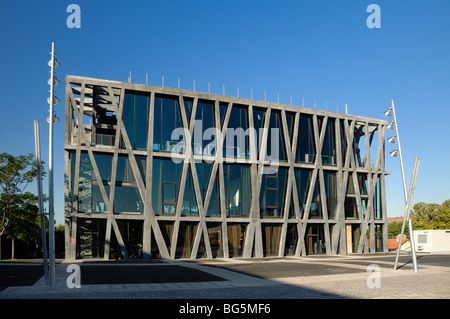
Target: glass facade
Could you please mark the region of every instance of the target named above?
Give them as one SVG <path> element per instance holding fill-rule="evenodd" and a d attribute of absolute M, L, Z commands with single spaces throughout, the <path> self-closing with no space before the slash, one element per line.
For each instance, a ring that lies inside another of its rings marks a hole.
<path fill-rule="evenodd" d="M 133 84 L 124 83 L 108 91 L 92 83 L 93 103 L 83 116 L 84 127 L 78 126 L 75 118 L 67 120 L 66 153 L 66 216 L 70 221 L 75 217 L 69 238 L 76 234 L 76 240 L 67 243 L 68 255 L 74 258 L 114 258 L 125 253 L 127 258 L 219 258 L 276 256 L 363 252 L 385 250 L 386 218 L 384 188 L 384 145 L 370 146 L 370 160 L 375 160 L 377 151 L 383 152 L 379 167 L 370 166 L 365 143 L 373 143 L 366 133 L 373 137 L 387 124 L 378 120 L 357 118 L 343 114 L 296 107 L 243 99 L 148 86 L 146 90 L 138 90 Z M 360 246 L 361 227 L 374 222 L 376 246 Z M 72 103 L 67 103 L 66 112 L 75 116 Z M 220 140 L 212 129 L 219 129 L 224 134 Z M 347 239 L 347 247 L 340 244 L 342 235 Z M 118 115 L 113 112 L 114 102 L 121 111 Z M 218 153 L 218 142 L 222 142 L 223 154 Z M 88 140 L 80 139 L 82 128 Z M 182 128 L 183 136 L 173 133 Z M 339 235 L 333 235 L 339 229 Z"/>

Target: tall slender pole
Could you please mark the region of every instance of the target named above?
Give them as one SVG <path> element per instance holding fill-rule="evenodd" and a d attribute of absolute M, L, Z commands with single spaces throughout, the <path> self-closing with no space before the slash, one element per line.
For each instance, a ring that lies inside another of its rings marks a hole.
<path fill-rule="evenodd" d="M 402 176 L 403 186 L 405 201 L 405 205 L 409 204 L 408 203 L 408 196 L 404 168 L 400 138 L 398 130 L 398 122 L 397 122 L 395 109 L 394 102 L 395 101 L 391 100 L 393 114 L 398 144 L 400 163 Z M 408 226 L 410 235 L 411 249 L 414 268 L 414 272 L 418 272 L 416 256 L 414 240 L 412 223 L 410 217 L 408 220 Z"/>
<path fill-rule="evenodd" d="M 54 196 L 53 173 L 53 141 L 54 107 L 54 78 L 55 56 L 55 47 L 54 42 L 52 42 L 51 65 L 50 97 L 50 105 L 49 128 L 49 195 L 49 261 L 50 289 L 55 289 L 55 254 L 54 231 Z"/>
<path fill-rule="evenodd" d="M 40 142 L 39 121 L 37 120 L 34 121 L 35 137 L 36 166 L 38 174 L 37 179 L 37 183 L 39 203 L 39 210 L 41 226 L 41 236 L 43 256 L 44 275 L 46 284 L 49 284 L 48 266 L 48 262 L 46 238 L 45 224 L 44 211 L 43 200 L 42 177 L 41 167 L 40 146 Z"/>
<path fill-rule="evenodd" d="M 414 192 L 416 184 L 418 172 L 420 161 L 420 159 L 416 158 L 414 163 L 414 167 L 409 190 L 408 199 L 405 210 L 404 216 L 404 220 L 402 224 L 400 236 L 399 244 L 397 248 L 396 256 L 394 266 L 394 270 L 397 270 L 397 267 L 400 251 L 402 241 L 405 228 L 405 221 L 409 220 L 410 218 L 410 213 L 414 195 Z"/>

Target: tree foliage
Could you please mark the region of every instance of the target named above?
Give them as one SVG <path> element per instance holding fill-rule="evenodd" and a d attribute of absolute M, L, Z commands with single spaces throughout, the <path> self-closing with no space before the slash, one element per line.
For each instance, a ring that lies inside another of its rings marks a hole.
<path fill-rule="evenodd" d="M 412 211 L 412 216 L 413 228 L 417 230 L 422 229 L 450 229 L 450 200 L 445 200 L 442 204 L 430 203 L 426 203 L 420 202 L 415 204 Z"/>

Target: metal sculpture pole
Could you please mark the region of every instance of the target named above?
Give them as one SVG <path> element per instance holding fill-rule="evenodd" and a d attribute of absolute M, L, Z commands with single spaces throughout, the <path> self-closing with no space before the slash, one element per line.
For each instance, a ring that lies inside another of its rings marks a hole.
<path fill-rule="evenodd" d="M 44 275 L 46 284 L 48 284 L 49 277 L 48 274 L 48 261 L 46 239 L 45 223 L 44 212 L 43 200 L 42 177 L 41 167 L 40 150 L 40 142 L 39 121 L 37 120 L 34 121 L 35 137 L 36 166 L 38 174 L 37 179 L 37 183 L 39 203 L 39 210 L 41 226 L 41 234 L 43 257 Z"/>
<path fill-rule="evenodd" d="M 398 129 L 398 122 L 397 122 L 395 109 L 394 102 L 395 101 L 391 100 L 393 114 L 394 118 L 396 134 L 398 142 L 398 147 L 400 162 L 402 176 L 403 186 L 405 201 L 405 205 L 408 206 L 408 196 L 404 169 L 402 151 L 401 147 L 399 134 Z M 409 217 L 407 221 L 405 218 L 403 223 L 408 222 L 409 231 L 410 235 L 411 249 L 414 268 L 415 273 L 416 272 L 418 271 L 417 264 L 414 241 L 413 230 L 412 223 L 410 218 Z M 405 212 L 405 216 L 406 218 L 406 214 L 409 212 Z M 401 246 L 400 243 L 399 246 Z"/>

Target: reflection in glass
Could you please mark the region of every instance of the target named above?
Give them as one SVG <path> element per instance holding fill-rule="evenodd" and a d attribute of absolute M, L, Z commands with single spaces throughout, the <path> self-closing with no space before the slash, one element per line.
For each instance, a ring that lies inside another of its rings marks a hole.
<path fill-rule="evenodd" d="M 175 214 L 181 173 L 182 169 L 182 163 L 175 163 L 170 159 L 154 158 L 153 161 L 152 184 L 152 205 L 155 215 L 168 214 Z"/>
<path fill-rule="evenodd" d="M 328 218 L 333 220 L 336 216 L 337 194 L 337 189 L 336 172 L 332 171 L 323 171 L 324 177 L 325 190 L 327 203 L 328 213 Z"/>
<path fill-rule="evenodd" d="M 223 147 L 223 157 L 230 157 L 249 158 L 250 156 L 249 136 L 248 127 L 248 116 L 247 107 L 241 106 L 233 105 L 231 111 L 227 129 L 225 135 Z"/>
<path fill-rule="evenodd" d="M 335 129 L 335 123 L 334 119 L 328 119 L 327 122 L 325 132 L 325 136 L 324 141 L 322 147 L 322 164 L 325 165 L 336 165 L 336 152 Z"/>
<path fill-rule="evenodd" d="M 146 150 L 147 148 L 148 117 L 150 104 L 150 97 L 148 93 L 146 93 L 127 91 L 125 94 L 123 106 L 122 118 L 132 149 L 139 150 Z M 121 148 L 125 148 L 123 144 Z"/>
<path fill-rule="evenodd" d="M 76 258 L 103 258 L 104 256 L 105 237 L 106 223 L 106 219 L 91 219 L 79 218 L 77 225 L 76 252 Z"/>
<path fill-rule="evenodd" d="M 230 258 L 235 257 L 242 257 L 245 240 L 247 224 L 233 223 L 227 223 L 227 229 L 229 256 Z"/>
<path fill-rule="evenodd" d="M 316 154 L 315 139 L 314 131 L 313 126 L 313 118 L 311 115 L 307 115 L 301 114 L 299 122 L 299 130 L 297 142 L 296 157 L 295 156 L 296 162 L 303 163 L 314 163 Z"/>
<path fill-rule="evenodd" d="M 272 110 L 270 117 L 268 136 L 267 143 L 267 151 L 268 159 L 275 161 L 286 161 L 287 159 L 286 153 L 284 136 L 282 123 L 281 118 L 281 112 L 278 110 Z"/>
<path fill-rule="evenodd" d="M 194 243 L 195 236 L 197 232 L 198 224 L 197 222 L 180 222 L 176 250 L 175 258 L 189 258 L 191 255 Z"/>
<path fill-rule="evenodd" d="M 282 227 L 280 224 L 269 224 L 261 223 L 262 230 L 263 252 L 264 256 L 274 256 L 278 255 L 280 240 L 281 231 Z"/>
<path fill-rule="evenodd" d="M 242 165 L 224 164 L 224 175 L 225 197 L 225 201 L 227 217 L 245 217 L 249 216 L 250 204 L 250 170 L 249 166 Z"/>
<path fill-rule="evenodd" d="M 298 196 L 299 200 L 300 212 L 300 218 L 303 218 L 303 215 L 306 208 L 307 197 L 310 183 L 312 170 L 306 169 L 294 169 L 295 176 L 296 180 Z"/>
<path fill-rule="evenodd" d="M 298 234 L 297 225 L 295 224 L 288 224 L 285 244 L 285 248 L 284 255 L 288 256 L 292 256 L 295 254 L 295 250 L 297 246 L 298 238 Z"/>
<path fill-rule="evenodd" d="M 181 142 L 181 137 L 176 140 L 172 140 L 172 132 L 177 128 L 183 128 L 180 114 L 178 98 L 168 97 L 164 96 L 164 97 L 156 95 L 155 97 L 154 112 L 154 125 L 153 148 L 154 151 L 171 152 L 174 146 Z"/>
<path fill-rule="evenodd" d="M 285 193 L 287 185 L 287 177 L 288 169 L 284 167 L 278 167 L 277 173 L 271 174 L 265 174 L 262 178 L 261 190 L 260 197 L 260 210 L 261 218 L 268 217 L 273 217 L 282 218 L 283 216 Z"/>

